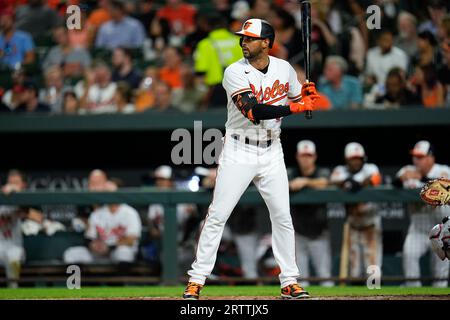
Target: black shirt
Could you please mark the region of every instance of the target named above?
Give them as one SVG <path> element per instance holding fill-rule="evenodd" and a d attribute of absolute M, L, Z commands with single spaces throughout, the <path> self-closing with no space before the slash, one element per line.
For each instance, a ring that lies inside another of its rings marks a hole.
<path fill-rule="evenodd" d="M 11 112 L 11 109 L 2 102 L 0 100 L 0 113 L 3 112 Z"/>
<path fill-rule="evenodd" d="M 143 13 L 138 13 L 134 15 L 134 19 L 135 18 L 140 21 L 143 26 L 146 33 L 146 36 L 150 36 L 149 32 L 151 24 L 156 14 L 155 10 L 151 10 L 151 11 Z"/>
<path fill-rule="evenodd" d="M 307 204 L 303 205 L 292 205 L 291 212 L 294 228 L 297 234 L 313 239 L 318 237 L 328 228 L 327 215 L 327 209 L 326 205 Z M 298 168 L 296 177 L 317 178 L 328 178 L 329 174 L 328 170 L 320 168 L 316 168 L 312 175 L 308 176 L 304 176 Z"/>
<path fill-rule="evenodd" d="M 393 97 L 391 96 L 387 93 L 381 97 L 377 98 L 375 102 L 378 104 L 384 103 L 397 104 L 400 106 L 415 106 L 423 104 L 419 96 L 406 89 L 404 89 L 399 95 L 398 97 Z"/>
<path fill-rule="evenodd" d="M 443 65 L 438 71 L 438 78 L 440 82 L 444 85 L 449 85 L 450 83 L 450 66 L 446 65 Z"/>
<path fill-rule="evenodd" d="M 126 75 L 122 75 L 116 70 L 113 71 L 112 77 L 112 81 L 117 82 L 121 81 L 125 82 L 133 89 L 134 89 L 138 88 L 142 79 L 141 75 L 135 70 L 133 69 Z"/>

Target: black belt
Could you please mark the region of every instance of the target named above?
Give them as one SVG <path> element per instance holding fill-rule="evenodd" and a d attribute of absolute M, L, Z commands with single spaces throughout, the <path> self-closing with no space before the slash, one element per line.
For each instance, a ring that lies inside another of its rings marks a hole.
<path fill-rule="evenodd" d="M 373 224 L 366 226 L 354 226 L 350 224 L 350 227 L 355 230 L 359 231 L 363 231 L 371 229 L 375 227 L 375 224 Z"/>
<path fill-rule="evenodd" d="M 257 147 L 268 148 L 272 144 L 272 140 L 260 141 L 256 140 L 252 140 L 247 137 L 246 136 L 243 142 L 246 144 L 252 145 Z M 236 134 L 232 134 L 231 137 L 236 140 L 241 141 L 240 138 L 240 136 Z"/>

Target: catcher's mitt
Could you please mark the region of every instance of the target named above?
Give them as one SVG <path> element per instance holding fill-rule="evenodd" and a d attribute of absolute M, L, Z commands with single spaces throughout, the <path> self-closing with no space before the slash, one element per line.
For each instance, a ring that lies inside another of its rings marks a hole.
<path fill-rule="evenodd" d="M 443 178 L 439 178 L 428 181 L 420 191 L 420 196 L 424 202 L 428 203 L 427 204 L 435 206 L 448 205 L 450 204 L 450 180 Z"/>

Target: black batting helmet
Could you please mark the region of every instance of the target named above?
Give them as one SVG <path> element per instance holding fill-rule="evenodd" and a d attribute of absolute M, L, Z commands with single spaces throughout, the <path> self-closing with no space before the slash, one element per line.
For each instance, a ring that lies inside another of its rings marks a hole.
<path fill-rule="evenodd" d="M 259 19 L 250 19 L 245 21 L 243 25 L 241 30 L 234 34 L 241 36 L 241 40 L 240 43 L 242 47 L 242 37 L 242 36 L 246 36 L 256 38 L 261 38 L 263 39 L 268 38 L 270 42 L 269 43 L 269 48 L 272 48 L 274 41 L 275 37 L 275 33 L 274 29 L 270 23 L 265 20 Z"/>

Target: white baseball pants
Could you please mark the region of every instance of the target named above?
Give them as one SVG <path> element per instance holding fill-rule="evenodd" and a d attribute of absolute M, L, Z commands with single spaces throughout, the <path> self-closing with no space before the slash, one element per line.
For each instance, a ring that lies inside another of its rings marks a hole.
<path fill-rule="evenodd" d="M 378 266 L 381 271 L 382 265 L 383 252 L 382 241 L 382 234 L 381 227 L 377 226 L 363 230 L 357 230 L 350 227 L 350 245 L 349 243 L 350 251 L 350 273 L 351 277 L 364 277 L 368 266 L 373 265 Z"/>
<path fill-rule="evenodd" d="M 188 274 L 192 282 L 204 284 L 206 279 L 211 273 L 215 264 L 218 250 L 225 224 L 242 195 L 252 181 L 255 185 L 268 207 L 272 226 L 272 240 L 274 256 L 281 270 L 279 277 L 282 288 L 283 287 L 296 282 L 299 275 L 295 254 L 295 235 L 290 213 L 288 180 L 281 143 L 279 139 L 274 140 L 271 146 L 267 148 L 246 144 L 242 141 L 238 141 L 227 135 L 222 152 L 219 159 L 219 164 L 213 198 L 199 238 L 195 260 Z"/>
<path fill-rule="evenodd" d="M 25 252 L 23 247 L 16 244 L 6 241 L 4 242 L 0 242 L 0 264 L 4 265 L 7 279 L 18 279 L 20 275 L 20 267 L 21 263 L 25 260 Z"/>
<path fill-rule="evenodd" d="M 309 266 L 310 258 L 315 270 L 317 277 L 326 278 L 331 278 L 332 263 L 331 259 L 332 257 L 329 233 L 326 231 L 316 238 L 314 240 L 296 233 L 296 251 L 297 263 L 301 271 L 302 269 L 302 277 L 306 278 L 310 277 L 310 270 Z M 334 285 L 333 281 L 322 281 L 319 285 L 329 287 Z M 302 281 L 303 286 L 309 286 L 309 282 Z"/>
<path fill-rule="evenodd" d="M 81 246 L 77 246 L 75 247 L 71 247 L 66 250 L 63 255 L 63 259 L 65 263 L 69 264 L 80 263 L 85 263 L 87 264 L 105 260 L 110 260 L 117 263 L 122 262 L 130 262 L 130 263 L 134 261 L 138 250 L 134 247 L 128 246 L 119 246 L 112 251 L 108 257 L 104 258 L 100 258 L 92 253 L 87 247 Z"/>

